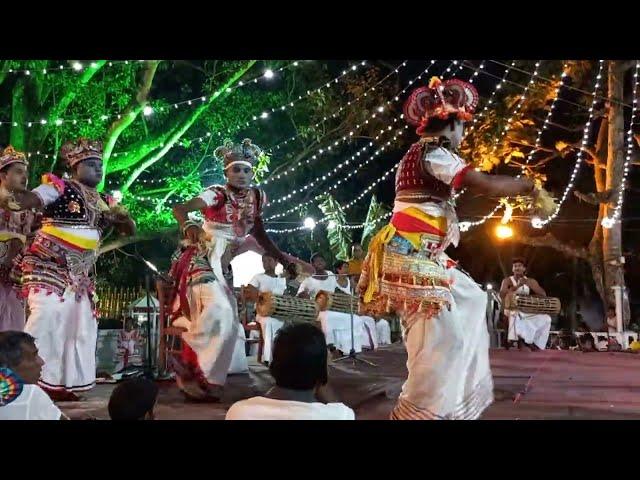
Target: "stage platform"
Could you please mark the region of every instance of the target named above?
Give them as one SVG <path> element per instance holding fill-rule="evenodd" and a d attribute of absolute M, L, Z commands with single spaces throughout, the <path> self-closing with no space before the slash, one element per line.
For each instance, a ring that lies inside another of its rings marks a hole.
<path fill-rule="evenodd" d="M 605 419 L 640 419 L 640 355 L 628 353 L 582 352 L 559 350 L 529 352 L 513 350 L 491 350 L 490 354 L 495 386 L 496 402 L 482 415 L 484 420 L 528 420 Z M 332 364 L 330 371 L 332 384 L 344 402 L 355 410 L 357 419 L 368 420 L 387 419 L 406 376 L 406 352 L 400 343 L 361 355 L 379 366 L 373 367 L 359 363 L 354 366 L 349 360 Z M 233 402 L 266 392 L 273 383 L 267 368 L 252 361 L 249 374 L 230 376 L 223 400 L 217 404 L 187 404 L 173 382 L 160 382 L 160 392 L 156 415 L 158 420 L 223 420 L 227 410 Z M 107 403 L 113 384 L 103 384 L 88 392 L 84 401 L 58 404 L 66 413 L 87 412 L 99 419 L 108 419 Z"/>

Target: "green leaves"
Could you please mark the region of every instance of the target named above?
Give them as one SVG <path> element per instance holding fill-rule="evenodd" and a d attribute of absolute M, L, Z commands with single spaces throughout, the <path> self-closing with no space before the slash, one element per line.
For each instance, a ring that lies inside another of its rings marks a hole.
<path fill-rule="evenodd" d="M 327 235 L 329 242 L 331 251 L 336 258 L 340 260 L 347 260 L 349 257 L 349 249 L 352 237 L 349 229 L 344 228 L 346 221 L 344 212 L 337 201 L 329 194 L 324 194 L 320 199 L 319 207 L 327 219 Z"/>

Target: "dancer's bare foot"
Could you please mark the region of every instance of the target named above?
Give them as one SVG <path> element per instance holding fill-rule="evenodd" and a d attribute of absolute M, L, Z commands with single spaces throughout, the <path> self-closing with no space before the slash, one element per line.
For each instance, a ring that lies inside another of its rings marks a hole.
<path fill-rule="evenodd" d="M 218 402 L 222 398 L 224 390 L 223 386 L 214 384 L 207 384 L 205 393 L 205 397 L 206 401 L 214 402 Z"/>
<path fill-rule="evenodd" d="M 523 351 L 529 351 L 530 353 L 531 349 L 530 346 L 523 341 L 525 340 L 519 339 L 518 342 L 518 350 Z"/>
<path fill-rule="evenodd" d="M 43 388 L 43 389 L 52 400 L 56 402 L 70 402 L 79 401 L 83 398 L 79 396 L 74 393 L 74 392 L 62 390 L 55 390 Z"/>
<path fill-rule="evenodd" d="M 176 383 L 179 389 L 180 389 L 187 399 L 195 401 L 202 401 L 206 398 L 206 393 L 200 386 L 197 381 L 193 380 L 186 380 L 176 374 Z"/>

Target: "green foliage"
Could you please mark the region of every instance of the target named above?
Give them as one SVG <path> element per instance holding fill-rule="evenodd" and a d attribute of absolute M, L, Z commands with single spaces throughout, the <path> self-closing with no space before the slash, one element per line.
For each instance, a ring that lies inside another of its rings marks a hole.
<path fill-rule="evenodd" d="M 350 256 L 351 230 L 344 228 L 346 221 L 344 212 L 337 201 L 329 194 L 324 194 L 320 199 L 319 207 L 324 215 L 327 219 L 327 236 L 332 254 L 336 259 L 343 260 L 348 260 Z"/>

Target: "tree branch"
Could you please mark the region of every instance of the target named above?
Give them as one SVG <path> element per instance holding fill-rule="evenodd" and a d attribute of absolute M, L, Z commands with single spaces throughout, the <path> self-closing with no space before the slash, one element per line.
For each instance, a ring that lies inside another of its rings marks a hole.
<path fill-rule="evenodd" d="M 71 87 L 67 90 L 58 103 L 51 108 L 46 116 L 50 120 L 49 124 L 59 118 L 74 100 L 83 87 L 100 71 L 105 64 L 107 60 L 99 60 L 94 62 L 94 66 L 87 67 L 79 77 L 78 81 Z"/>
<path fill-rule="evenodd" d="M 125 110 L 120 118 L 112 123 L 107 134 L 104 144 L 103 159 L 103 179 L 98 188 L 100 191 L 103 189 L 110 157 L 116 142 L 124 130 L 130 126 L 138 116 L 146 104 L 153 80 L 160 61 L 145 61 L 145 67 L 135 96 Z"/>
<path fill-rule="evenodd" d="M 174 234 L 178 232 L 178 227 L 173 227 L 161 230 L 145 232 L 134 236 L 126 237 L 120 237 L 113 241 L 103 245 L 99 250 L 98 255 L 101 255 L 110 251 L 120 248 L 124 246 L 142 241 L 146 241 L 161 237 L 168 235 Z"/>
<path fill-rule="evenodd" d="M 212 95 L 208 98 L 206 102 L 194 110 L 191 115 L 178 126 L 170 136 L 167 142 L 161 148 L 161 149 L 142 162 L 133 172 L 126 181 L 121 189 L 123 193 L 127 191 L 131 185 L 147 168 L 155 163 L 163 157 L 169 150 L 213 103 L 225 94 L 226 90 L 234 84 L 255 64 L 256 60 L 249 60 L 243 67 L 238 70 Z"/>
<path fill-rule="evenodd" d="M 585 202 L 593 205 L 606 204 L 610 203 L 614 190 L 610 189 L 602 192 L 597 192 L 586 194 L 582 193 L 578 191 L 574 191 L 574 195 L 579 199 Z"/>
<path fill-rule="evenodd" d="M 539 237 L 531 237 L 524 235 L 518 235 L 513 237 L 515 241 L 526 245 L 538 247 L 548 247 L 560 252 L 567 256 L 574 258 L 579 258 L 586 261 L 590 260 L 588 250 L 584 247 L 576 247 L 558 240 L 552 233 L 549 232 L 544 235 Z"/>

